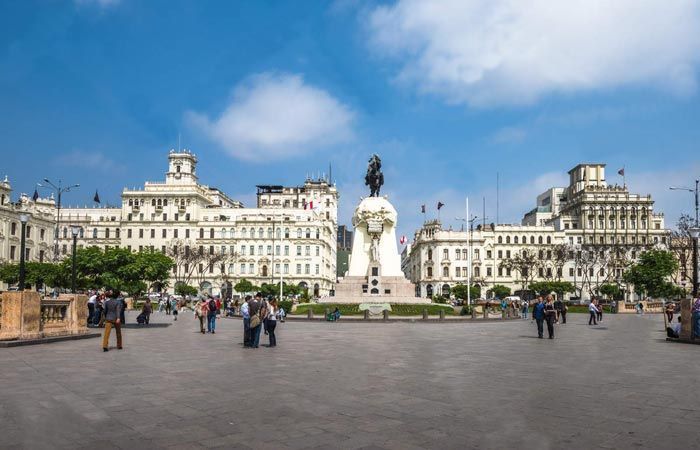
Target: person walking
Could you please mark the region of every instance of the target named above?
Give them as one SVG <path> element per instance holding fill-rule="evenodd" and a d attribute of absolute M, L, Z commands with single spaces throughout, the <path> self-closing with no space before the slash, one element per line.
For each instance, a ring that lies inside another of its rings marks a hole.
<path fill-rule="evenodd" d="M 245 298 L 243 303 L 240 308 L 240 311 L 243 319 L 244 337 L 243 343 L 244 347 L 250 347 L 251 340 L 250 339 L 250 317 L 249 302 L 251 301 L 251 297 L 248 294 Z"/>
<path fill-rule="evenodd" d="M 588 325 L 597 325 L 597 319 L 596 321 L 597 315 L 597 311 L 598 311 L 594 300 L 591 300 L 590 304 L 589 305 L 589 315 L 590 313 L 589 321 Z"/>
<path fill-rule="evenodd" d="M 597 316 L 597 318 L 598 322 L 602 322 L 603 316 L 603 305 L 599 303 L 601 302 L 598 300 L 596 300 Z"/>
<path fill-rule="evenodd" d="M 537 303 L 534 305 L 532 315 L 532 320 L 537 322 L 538 338 L 543 339 L 543 325 L 545 318 L 544 303 L 542 302 L 542 298 L 541 296 L 537 298 Z"/>
<path fill-rule="evenodd" d="M 172 303 L 171 305 L 172 299 L 173 298 L 166 298 L 164 302 L 165 303 L 165 307 L 166 315 L 170 315 L 171 313 Z"/>
<path fill-rule="evenodd" d="M 693 338 L 700 338 L 700 297 L 695 299 L 691 309 L 692 315 L 692 322 Z"/>
<path fill-rule="evenodd" d="M 262 298 L 262 294 L 258 292 L 253 300 L 249 303 L 250 325 L 250 348 L 258 348 L 260 335 L 262 324 L 261 315 L 263 307 Z"/>
<path fill-rule="evenodd" d="M 126 322 L 125 318 L 125 314 L 127 307 L 126 301 L 125 301 L 124 297 L 120 295 L 118 299 L 121 303 L 122 307 L 120 313 L 120 317 L 121 325 L 124 325 Z"/>
<path fill-rule="evenodd" d="M 217 311 L 218 311 L 217 306 L 217 301 L 213 298 L 209 298 L 207 302 L 207 332 L 210 333 L 215 334 L 215 330 Z"/>
<path fill-rule="evenodd" d="M 147 326 L 150 322 L 150 316 L 153 310 L 151 301 L 148 297 L 144 302 L 141 313 L 143 316 L 144 321 Z"/>
<path fill-rule="evenodd" d="M 674 312 L 675 312 L 675 304 L 672 302 L 670 302 L 666 305 L 665 312 L 667 316 L 667 320 L 669 324 L 672 324 Z"/>
<path fill-rule="evenodd" d="M 528 315 L 529 306 L 529 302 L 525 299 L 522 304 L 522 311 L 523 319 L 526 320 Z"/>
<path fill-rule="evenodd" d="M 557 320 L 557 312 L 553 303 L 553 299 L 551 295 L 547 295 L 546 302 L 544 309 L 545 314 L 545 318 L 547 325 L 548 335 L 549 339 L 554 339 L 554 324 Z"/>
<path fill-rule="evenodd" d="M 267 315 L 267 328 L 269 339 L 269 348 L 276 347 L 276 336 L 275 332 L 277 323 L 277 301 L 273 299 L 269 303 L 269 309 Z"/>
<path fill-rule="evenodd" d="M 205 334 L 205 329 L 204 324 L 207 319 L 208 311 L 208 305 L 206 299 L 202 298 L 195 306 L 194 311 L 195 309 L 195 318 L 199 320 L 200 329 L 200 333 Z"/>
<path fill-rule="evenodd" d="M 112 327 L 114 327 L 116 331 L 117 341 L 117 348 L 122 350 L 121 317 L 123 304 L 119 296 L 119 291 L 111 291 L 111 297 L 106 300 L 104 305 L 105 315 L 105 330 L 103 335 L 102 346 L 104 352 L 108 352 L 109 339 Z"/>
<path fill-rule="evenodd" d="M 561 319 L 561 313 L 563 306 L 563 302 L 557 297 L 556 301 L 554 301 L 554 306 L 556 313 L 556 321 L 558 324 Z"/>
<path fill-rule="evenodd" d="M 562 301 L 561 304 L 562 304 L 560 313 L 561 317 L 561 322 L 562 324 L 566 324 L 566 317 L 568 309 L 568 307 L 566 303 Z"/>
<path fill-rule="evenodd" d="M 89 298 L 87 304 L 88 310 L 88 314 L 87 325 L 88 327 L 93 325 L 93 322 L 95 315 L 96 304 L 98 296 L 97 291 L 94 291 L 90 297 Z"/>
<path fill-rule="evenodd" d="M 172 311 L 172 315 L 174 316 L 174 321 L 177 321 L 178 315 L 178 300 L 174 297 L 172 297 L 170 302 L 169 304 Z"/>
<path fill-rule="evenodd" d="M 100 294 L 97 299 L 95 309 L 96 309 L 95 314 L 93 318 L 93 323 L 100 328 L 104 326 L 104 303 L 106 300 L 105 294 Z"/>

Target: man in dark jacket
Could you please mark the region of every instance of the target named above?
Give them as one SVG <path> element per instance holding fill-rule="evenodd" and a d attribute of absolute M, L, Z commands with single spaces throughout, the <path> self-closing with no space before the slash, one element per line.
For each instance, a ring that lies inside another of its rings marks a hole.
<path fill-rule="evenodd" d="M 252 322 L 254 316 L 259 316 L 262 305 L 262 295 L 259 291 L 253 300 L 249 303 L 249 313 Z M 250 331 L 250 348 L 258 348 L 261 329 L 262 327 L 262 320 L 260 320 L 257 325 L 258 326 L 253 327 L 251 322 Z"/>
<path fill-rule="evenodd" d="M 537 302 L 533 308 L 533 320 L 537 321 L 538 338 L 542 339 L 544 330 L 543 327 L 545 316 L 544 304 L 541 296 L 537 298 Z"/>
<path fill-rule="evenodd" d="M 557 298 L 557 299 L 554 303 L 554 307 L 556 311 L 557 321 L 557 323 L 561 322 L 562 324 L 566 324 L 566 313 L 567 311 L 564 302 Z"/>
<path fill-rule="evenodd" d="M 109 338 L 112 326 L 116 329 L 117 341 L 117 348 L 122 350 L 121 320 L 121 316 L 123 312 L 123 300 L 119 298 L 119 292 L 115 290 L 111 292 L 111 297 L 106 300 L 104 304 L 105 318 L 105 331 L 103 336 L 102 345 L 103 351 L 107 353 L 108 349 Z"/>

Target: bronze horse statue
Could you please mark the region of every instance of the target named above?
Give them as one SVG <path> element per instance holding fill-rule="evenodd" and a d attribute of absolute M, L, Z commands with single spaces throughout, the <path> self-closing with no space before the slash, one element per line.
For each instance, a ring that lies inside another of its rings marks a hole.
<path fill-rule="evenodd" d="M 369 161 L 367 172 L 365 178 L 365 185 L 370 186 L 370 196 L 372 197 L 376 196 L 377 198 L 379 195 L 381 186 L 384 184 L 384 179 L 383 174 L 381 171 L 381 160 L 377 154 L 373 154 Z"/>

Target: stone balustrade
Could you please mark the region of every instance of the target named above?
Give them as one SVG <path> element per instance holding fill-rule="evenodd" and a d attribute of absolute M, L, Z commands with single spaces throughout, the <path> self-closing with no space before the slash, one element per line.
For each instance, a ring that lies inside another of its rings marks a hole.
<path fill-rule="evenodd" d="M 0 298 L 0 307 L 2 311 L 0 318 L 0 340 L 23 340 L 38 339 L 49 337 L 88 334 L 87 324 L 87 296 L 78 294 L 65 294 L 56 299 L 41 299 L 39 292 L 27 291 L 21 292 L 4 292 Z"/>
<path fill-rule="evenodd" d="M 645 313 L 661 313 L 665 311 L 664 303 L 659 301 L 641 301 Z M 630 303 L 622 302 L 618 302 L 618 313 L 637 313 L 637 306 L 639 302 Z"/>

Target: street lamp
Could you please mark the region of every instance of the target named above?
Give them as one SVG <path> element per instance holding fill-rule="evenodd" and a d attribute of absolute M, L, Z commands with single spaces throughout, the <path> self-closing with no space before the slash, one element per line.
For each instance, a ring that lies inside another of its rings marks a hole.
<path fill-rule="evenodd" d="M 73 239 L 72 250 L 72 272 L 71 287 L 71 291 L 74 295 L 76 292 L 76 256 L 77 238 L 82 227 L 75 225 L 71 225 L 71 231 Z"/>
<path fill-rule="evenodd" d="M 26 243 L 26 226 L 30 216 L 25 213 L 19 214 L 19 219 L 21 223 L 21 232 L 20 255 L 19 278 L 18 291 L 23 291 L 25 287 L 26 267 L 25 269 Z"/>
<path fill-rule="evenodd" d="M 72 188 L 77 188 L 81 185 L 77 184 L 68 186 L 62 186 L 62 182 L 59 178 L 58 185 L 56 185 L 47 178 L 43 181 L 49 185 L 45 186 L 37 182 L 37 186 L 44 188 L 51 189 L 55 190 L 57 194 L 57 216 L 55 233 L 54 248 L 54 261 L 58 261 L 59 249 L 59 242 L 58 244 L 60 225 L 60 214 L 62 193 L 69 192 Z"/>
<path fill-rule="evenodd" d="M 469 211 L 469 202 L 468 197 L 465 200 L 465 208 L 466 218 L 462 218 L 456 217 L 455 220 L 461 221 L 466 223 L 468 227 L 467 232 L 467 245 L 468 249 L 467 260 L 467 305 L 471 307 L 471 289 L 472 267 L 472 237 L 471 235 L 474 223 L 479 217 L 475 215 L 470 218 Z M 480 219 L 486 220 L 485 217 Z"/>
<path fill-rule="evenodd" d="M 698 298 L 698 254 L 697 250 L 698 246 L 698 239 L 700 236 L 700 227 L 698 227 L 696 222 L 696 227 L 690 227 L 688 230 L 690 235 L 693 240 L 694 245 L 693 260 L 693 298 Z"/>

